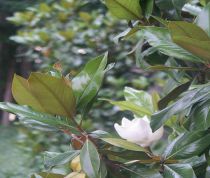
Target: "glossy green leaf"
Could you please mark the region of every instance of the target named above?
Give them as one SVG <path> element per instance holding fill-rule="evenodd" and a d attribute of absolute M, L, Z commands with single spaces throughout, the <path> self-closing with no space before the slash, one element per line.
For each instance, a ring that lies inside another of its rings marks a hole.
<path fill-rule="evenodd" d="M 54 128 L 61 129 L 67 129 L 72 130 L 70 131 L 74 133 L 78 133 L 78 132 L 76 128 L 73 123 L 71 123 L 69 119 L 64 117 L 55 116 L 48 114 L 43 113 L 35 111 L 32 109 L 28 107 L 24 106 L 22 106 L 10 103 L 0 103 L 0 109 L 4 110 L 8 112 L 16 114 L 19 118 L 22 123 L 27 125 L 28 123 L 32 123 L 34 122 L 39 125 L 44 126 L 41 124 L 44 124 L 46 126 L 50 126 Z"/>
<path fill-rule="evenodd" d="M 183 134 L 182 134 L 169 144 L 165 150 L 163 156 L 166 159 L 182 159 L 191 158 L 191 157 L 200 155 L 208 146 L 209 148 L 210 142 L 209 144 L 210 135 L 208 132 L 204 131 L 198 131 L 196 132 L 187 132 Z"/>
<path fill-rule="evenodd" d="M 18 104 L 23 105 L 27 105 L 31 107 L 35 110 L 42 112 L 46 112 L 46 113 L 59 115 L 69 117 L 73 117 L 75 110 L 75 100 L 71 86 L 71 85 L 66 79 L 62 78 L 60 79 L 47 74 L 39 73 L 31 73 L 31 74 L 28 80 L 25 79 L 19 76 L 15 75 L 13 80 L 12 91 L 14 97 Z"/>
<path fill-rule="evenodd" d="M 202 60 L 189 52 L 186 50 L 180 47 L 172 41 L 169 31 L 167 29 L 159 27 L 144 27 L 143 29 L 144 33 L 144 37 L 148 42 L 150 45 L 157 49 L 162 53 L 169 56 L 184 60 L 194 62 L 202 62 Z"/>
<path fill-rule="evenodd" d="M 100 164 L 100 158 L 97 150 L 95 146 L 91 141 L 87 140 L 81 150 L 80 157 L 80 161 L 82 168 L 82 170 L 86 173 L 88 177 L 94 178 L 98 178 L 99 174 Z"/>
<path fill-rule="evenodd" d="M 145 149 L 138 145 L 127 141 L 122 139 L 116 138 L 102 138 L 100 139 L 108 143 L 117 147 L 123 148 L 128 150 L 137 151 L 141 151 L 145 152 Z"/>
<path fill-rule="evenodd" d="M 136 104 L 130 101 L 116 101 L 106 100 L 109 102 L 114 105 L 118 106 L 120 109 L 124 111 L 125 110 L 131 111 L 132 112 L 136 115 L 140 117 L 144 116 L 145 115 L 151 116 L 152 113 L 147 109 Z"/>
<path fill-rule="evenodd" d="M 152 113 L 154 110 L 153 105 L 152 98 L 150 94 L 142 90 L 137 90 L 129 87 L 125 87 L 124 92 L 124 96 L 126 100 L 127 101 L 131 102 L 150 111 Z"/>
<path fill-rule="evenodd" d="M 184 92 L 190 87 L 191 83 L 191 81 L 180 85 L 174 89 L 172 91 L 159 101 L 158 106 L 158 107 L 160 110 L 165 108 L 168 104 L 171 101 L 177 98 L 180 94 Z"/>
<path fill-rule="evenodd" d="M 205 31 L 208 35 L 210 38 L 210 2 L 208 5 L 204 7 L 200 13 L 198 15 L 195 21 L 195 23 Z"/>
<path fill-rule="evenodd" d="M 77 150 L 71 150 L 73 151 L 68 151 L 63 153 L 49 152 L 45 152 L 44 161 L 45 170 L 46 169 L 50 169 L 55 166 L 62 165 L 67 163 L 74 159 L 79 153 L 79 151 Z"/>
<path fill-rule="evenodd" d="M 166 178 L 196 178 L 196 176 L 192 168 L 189 164 L 171 164 L 169 165 L 164 165 L 164 172 L 163 177 Z"/>
<path fill-rule="evenodd" d="M 77 107 L 80 109 L 85 109 L 88 105 L 94 98 L 97 94 L 99 89 L 100 89 L 103 79 L 104 75 L 106 71 L 105 69 L 107 64 L 107 54 L 108 56 L 107 52 L 105 55 L 98 56 L 98 57 L 88 62 L 84 68 L 72 81 L 72 85 L 74 93 L 74 94 L 76 98 Z"/>
<path fill-rule="evenodd" d="M 187 122 L 191 122 L 188 124 L 190 124 L 189 129 L 193 131 L 194 130 L 205 130 L 209 128 L 210 126 L 210 97 L 209 99 L 205 101 L 200 103 L 194 107 L 189 117 L 189 121 Z"/>
<path fill-rule="evenodd" d="M 168 27 L 172 36 L 173 41 L 177 44 L 183 48 L 187 50 L 193 54 L 201 58 L 205 61 L 210 61 L 210 39 L 203 29 L 194 24 L 186 22 L 170 22 Z"/>
<path fill-rule="evenodd" d="M 200 3 L 204 6 L 210 2 L 210 0 L 200 0 Z"/>
<path fill-rule="evenodd" d="M 139 0 L 105 0 L 105 3 L 108 8 L 113 15 L 120 19 L 131 20 L 137 20 L 142 18 L 142 11 L 141 9 Z"/>
<path fill-rule="evenodd" d="M 192 90 L 188 92 L 183 97 L 171 105 L 164 109 L 155 113 L 151 116 L 151 124 L 150 122 L 151 127 L 153 130 L 154 131 L 161 127 L 164 123 L 174 115 L 179 113 L 190 107 L 194 104 L 198 102 L 208 96 L 208 92 L 200 90 Z"/>

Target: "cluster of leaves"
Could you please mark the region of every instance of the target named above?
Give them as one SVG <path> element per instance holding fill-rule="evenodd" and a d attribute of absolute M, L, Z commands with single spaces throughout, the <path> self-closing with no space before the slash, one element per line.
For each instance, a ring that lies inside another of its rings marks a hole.
<path fill-rule="evenodd" d="M 72 137 L 70 149 L 63 153 L 46 152 L 45 167 L 47 171 L 56 166 L 66 164 L 79 158 L 81 169 L 71 165 L 72 171 L 66 178 L 75 177 L 103 178 L 108 177 L 118 178 L 131 177 L 162 177 L 169 178 L 178 177 L 182 178 L 209 177 L 209 162 L 210 136 L 209 132 L 210 122 L 210 84 L 209 80 L 210 68 L 209 48 L 210 30 L 209 22 L 210 6 L 207 1 L 173 1 L 150 0 L 146 1 L 132 0 L 105 0 L 106 5 L 111 13 L 118 18 L 127 20 L 130 27 L 117 36 L 119 40 L 135 37 L 139 40 L 133 51 L 135 53 L 138 66 L 147 70 L 157 70 L 166 72 L 170 78 L 168 82 L 168 87 L 161 96 L 155 92 L 151 94 L 128 87 L 124 91 L 125 101 L 108 101 L 123 110 L 131 111 L 133 115 L 142 116 L 146 115 L 151 118 L 151 127 L 154 132 L 164 124 L 166 134 L 162 144 L 158 148 L 158 144 L 152 146 L 148 149 L 127 141 L 101 130 L 88 133 L 82 128 L 82 122 L 90 109 L 96 98 L 105 74 L 113 65 L 107 65 L 107 54 L 98 57 L 88 62 L 82 71 L 72 79 L 68 75 L 64 77 L 60 69 L 57 65 L 47 73 L 32 73 L 28 80 L 16 75 L 13 81 L 13 96 L 19 105 L 8 103 L 0 103 L 0 108 L 9 112 L 15 113 L 23 124 L 49 131 L 61 130 Z M 47 177 L 66 177 L 64 175 L 49 171 L 32 175 L 32 178 Z M 186 18 L 188 22 L 182 20 Z"/>
<path fill-rule="evenodd" d="M 87 1 L 64 0 L 59 1 L 51 1 L 51 3 L 41 3 L 35 7 L 31 7 L 22 12 L 16 12 L 12 17 L 6 18 L 12 23 L 21 27 L 18 31 L 17 35 L 11 37 L 12 40 L 27 47 L 24 54 L 19 54 L 19 56 L 26 56 L 27 59 L 35 62 L 39 68 L 43 68 L 53 64 L 59 60 L 63 62 L 64 70 L 68 70 L 70 66 L 75 68 L 86 62 L 90 58 L 97 56 L 106 51 L 113 46 L 112 41 L 115 32 L 124 27 L 123 23 L 113 20 L 110 16 L 106 16 L 106 11 L 105 6 L 102 5 L 101 2 L 96 0 L 92 1 L 86 0 Z M 115 53 L 121 49 L 115 48 L 111 53 Z M 124 47 L 126 51 L 127 46 Z"/>

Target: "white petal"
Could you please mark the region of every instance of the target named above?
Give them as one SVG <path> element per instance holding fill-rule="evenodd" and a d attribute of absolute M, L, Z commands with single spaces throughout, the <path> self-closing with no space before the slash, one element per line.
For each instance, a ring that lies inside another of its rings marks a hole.
<path fill-rule="evenodd" d="M 121 138 L 126 139 L 127 139 L 127 134 L 125 130 L 125 128 L 121 127 L 119 124 L 115 123 L 114 126 L 115 129 Z"/>
<path fill-rule="evenodd" d="M 163 136 L 164 130 L 163 126 L 161 127 L 153 133 L 152 132 L 152 136 L 151 136 L 153 141 L 157 141 L 158 140 Z"/>
<path fill-rule="evenodd" d="M 121 122 L 121 126 L 124 127 L 129 127 L 131 123 L 131 121 L 124 117 Z"/>

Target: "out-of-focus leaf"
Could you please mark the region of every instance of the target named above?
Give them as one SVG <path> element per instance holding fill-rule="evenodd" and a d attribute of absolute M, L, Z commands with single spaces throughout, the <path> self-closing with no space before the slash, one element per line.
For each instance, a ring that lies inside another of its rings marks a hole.
<path fill-rule="evenodd" d="M 80 157 L 80 161 L 82 168 L 82 170 L 86 173 L 88 177 L 94 178 L 98 178 L 99 174 L 100 164 L 100 158 L 97 150 L 95 146 L 92 142 L 87 139 L 87 140 L 84 145 L 82 149 L 81 150 Z"/>
<path fill-rule="evenodd" d="M 150 45 L 157 49 L 162 53 L 169 56 L 184 60 L 188 61 L 197 62 L 202 62 L 202 60 L 184 49 L 180 47 L 172 41 L 169 31 L 167 29 L 159 27 L 144 27 L 143 29 L 144 33 L 144 37 L 148 42 Z"/>
<path fill-rule="evenodd" d="M 172 164 L 168 165 L 164 165 L 164 172 L 163 177 L 166 178 L 183 178 L 187 177 L 192 178 L 196 178 L 196 176 L 192 168 L 189 164 Z"/>
<path fill-rule="evenodd" d="M 144 15 L 148 20 L 152 14 L 154 5 L 154 0 L 142 0 L 140 1 L 142 8 L 142 12 L 143 10 Z"/>
<path fill-rule="evenodd" d="M 107 54 L 108 56 L 107 52 L 105 55 L 98 56 L 98 57 L 88 62 L 84 68 L 72 81 L 72 85 L 73 89 L 76 99 L 77 107 L 80 109 L 84 110 L 88 105 L 94 98 L 98 92 L 102 83 L 104 75 L 106 71 L 105 68 L 107 64 Z"/>
<path fill-rule="evenodd" d="M 79 153 L 79 151 L 78 150 L 74 150 L 72 151 L 68 151 L 63 153 L 49 152 L 45 152 L 44 163 L 45 168 L 48 169 L 49 169 L 55 166 L 62 165 L 69 162 L 75 158 Z"/>
<path fill-rule="evenodd" d="M 128 150 L 137 151 L 141 151 L 145 152 L 146 150 L 140 146 L 135 144 L 122 139 L 116 138 L 102 138 L 100 139 L 108 143 L 117 147 L 123 148 Z"/>
<path fill-rule="evenodd" d="M 99 172 L 99 178 L 106 178 L 107 176 L 107 169 L 105 164 L 102 160 L 101 162 Z"/>
<path fill-rule="evenodd" d="M 54 114 L 68 117 L 72 118 L 74 114 L 75 110 L 75 100 L 71 86 L 70 82 L 69 82 L 64 78 L 57 78 L 47 74 L 37 73 L 31 73 L 31 74 L 28 80 L 25 79 L 19 76 L 15 75 L 13 80 L 12 91 L 14 97 L 18 104 L 31 106 L 33 109 L 41 112 L 45 112 L 50 114 Z"/>
<path fill-rule="evenodd" d="M 172 66 L 158 65 L 154 65 L 156 66 L 151 66 L 146 69 L 151 70 L 166 71 L 173 70 L 188 71 L 199 71 L 199 69 L 190 67 L 178 67 Z"/>
<path fill-rule="evenodd" d="M 210 61 L 210 39 L 206 33 L 206 32 L 196 25 L 191 23 L 185 22 L 170 22 L 168 26 L 174 42 L 183 48 L 187 50 L 193 54 L 203 59 L 204 61 L 202 62 L 209 61 Z"/>
<path fill-rule="evenodd" d="M 35 111 L 32 109 L 28 107 L 24 106 L 20 106 L 15 104 L 9 103 L 0 103 L 0 108 L 5 111 L 13 113 L 19 116 L 20 121 L 24 123 L 26 122 L 26 124 L 31 122 L 34 123 L 33 121 L 41 126 L 42 126 L 39 122 L 47 125 L 48 126 L 52 126 L 53 128 L 62 129 L 69 129 L 74 133 L 78 133 L 77 129 L 74 127 L 73 123 L 71 123 L 69 119 L 64 117 L 60 117 L 58 116 L 56 117 L 49 114 L 42 113 Z"/>
<path fill-rule="evenodd" d="M 150 94 L 142 90 L 137 90 L 129 87 L 125 87 L 124 92 L 124 96 L 126 100 L 135 104 L 148 110 L 152 113 L 154 110 L 153 105 L 152 98 Z"/>
<path fill-rule="evenodd" d="M 41 176 L 41 178 L 62 178 L 66 177 L 63 175 L 54 173 L 42 172 L 43 173 L 38 173 L 39 176 Z"/>
<path fill-rule="evenodd" d="M 191 157 L 200 155 L 210 144 L 208 140 L 210 139 L 210 135 L 208 132 L 204 131 L 198 131 L 194 132 L 187 132 L 179 136 L 173 141 L 169 144 L 164 152 L 163 157 L 166 159 L 172 158 L 175 159 L 182 159 L 191 158 Z"/>
<path fill-rule="evenodd" d="M 77 172 L 73 172 L 71 173 L 64 178 L 86 178 L 86 175 L 83 173 Z"/>
<path fill-rule="evenodd" d="M 200 3 L 204 6 L 210 2 L 210 0 L 200 0 Z"/>
<path fill-rule="evenodd" d="M 113 15 L 120 19 L 131 20 L 137 20 L 142 18 L 142 11 L 141 9 L 139 0 L 105 0 L 106 5 L 110 11 Z"/>
<path fill-rule="evenodd" d="M 198 15 L 195 21 L 195 23 L 205 31 L 208 35 L 210 38 L 210 2 L 208 5 L 204 7 L 200 13 Z"/>

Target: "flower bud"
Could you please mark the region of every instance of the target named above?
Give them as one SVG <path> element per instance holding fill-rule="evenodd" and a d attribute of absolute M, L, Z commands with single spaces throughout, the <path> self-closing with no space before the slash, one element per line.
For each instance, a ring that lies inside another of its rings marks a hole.
<path fill-rule="evenodd" d="M 117 132 L 121 138 L 125 139 L 130 142 L 135 143 L 143 147 L 147 147 L 151 145 L 154 142 L 158 140 L 163 136 L 164 128 L 162 127 L 157 130 L 153 133 L 151 128 L 150 126 L 150 122 L 147 116 L 142 117 L 144 118 L 136 118 L 132 120 L 131 121 L 126 118 L 123 118 L 120 125 L 116 123 L 115 122 L 114 126 Z"/>

